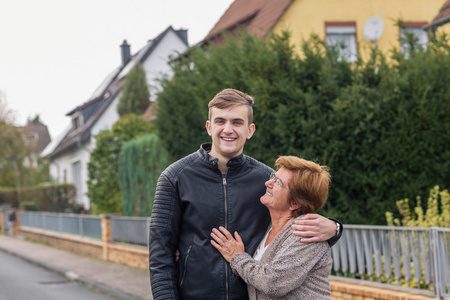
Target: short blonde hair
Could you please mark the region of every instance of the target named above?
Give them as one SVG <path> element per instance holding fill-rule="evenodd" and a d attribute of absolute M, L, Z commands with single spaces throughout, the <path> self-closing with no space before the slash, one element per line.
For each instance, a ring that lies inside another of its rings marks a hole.
<path fill-rule="evenodd" d="M 284 168 L 293 172 L 293 176 L 287 187 L 291 191 L 289 201 L 290 205 L 301 205 L 298 209 L 292 212 L 294 217 L 309 213 L 313 213 L 323 207 L 326 201 L 328 194 L 329 186 L 331 179 L 328 167 L 320 165 L 314 162 L 310 161 L 294 156 L 280 156 L 276 161 L 275 166 L 277 169 Z"/>
<path fill-rule="evenodd" d="M 211 116 L 211 108 L 214 107 L 221 109 L 229 108 L 230 107 L 240 105 L 246 105 L 248 108 L 248 118 L 249 124 L 253 124 L 253 109 L 252 107 L 254 103 L 254 99 L 250 96 L 238 90 L 232 89 L 225 89 L 220 92 L 210 101 L 208 105 L 209 110 L 209 114 L 208 116 L 210 120 Z"/>

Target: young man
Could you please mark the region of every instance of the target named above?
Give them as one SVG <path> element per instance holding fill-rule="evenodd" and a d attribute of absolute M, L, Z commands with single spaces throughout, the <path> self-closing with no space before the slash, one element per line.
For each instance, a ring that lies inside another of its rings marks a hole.
<path fill-rule="evenodd" d="M 270 217 L 268 209 L 258 201 L 265 192 L 265 183 L 273 170 L 254 159 L 243 154 L 243 150 L 246 140 L 250 139 L 255 131 L 253 120 L 253 98 L 237 90 L 225 89 L 214 97 L 209 104 L 209 119 L 206 123 L 206 129 L 212 140 L 212 144 L 202 144 L 200 149 L 169 166 L 160 176 L 155 196 L 150 226 L 149 249 L 149 264 L 153 299 L 224 299 L 228 300 L 248 299 L 246 283 L 233 273 L 228 264 L 210 243 L 210 233 L 213 228 L 223 226 L 231 232 L 238 231 L 246 245 L 246 252 L 252 255 L 269 225 Z M 308 241 L 324 241 L 333 237 L 329 242 L 332 246 L 339 238 L 340 234 L 336 234 L 336 223 L 318 215 L 311 215 L 302 225 L 296 225 L 297 235 L 310 237 Z M 177 249 L 181 255 L 176 259 Z"/>

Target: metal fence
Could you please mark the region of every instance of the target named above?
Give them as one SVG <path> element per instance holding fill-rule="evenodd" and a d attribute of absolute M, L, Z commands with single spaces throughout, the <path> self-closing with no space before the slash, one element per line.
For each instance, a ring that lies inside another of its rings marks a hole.
<path fill-rule="evenodd" d="M 344 225 L 345 229 L 341 239 L 331 250 L 333 261 L 333 270 L 334 276 L 343 277 L 347 280 L 369 281 L 384 284 L 395 285 L 405 289 L 411 289 L 434 295 L 441 299 L 450 299 L 450 229 L 377 226 L 353 225 Z M 101 238 L 101 218 L 97 216 L 38 212 L 20 212 L 20 225 L 97 238 Z M 111 216 L 110 220 L 111 224 L 111 241 L 144 246 L 148 246 L 149 226 L 150 218 L 126 217 Z"/>
<path fill-rule="evenodd" d="M 450 297 L 450 229 L 438 228 L 423 228 L 355 225 L 344 225 L 345 229 L 339 242 L 332 248 L 333 270 L 336 276 L 372 281 L 427 291 L 441 299 Z"/>
<path fill-rule="evenodd" d="M 98 216 L 75 214 L 54 213 L 46 212 L 20 212 L 19 216 L 20 218 L 20 226 L 25 226 L 66 233 L 79 235 L 92 238 L 101 239 L 101 218 Z"/>
<path fill-rule="evenodd" d="M 101 239 L 102 235 L 101 228 L 101 217 L 97 216 L 77 214 L 51 213 L 47 212 L 20 212 L 20 222 L 21 226 L 26 226 L 66 233 Z M 149 228 L 149 222 L 150 218 L 128 217 L 123 217 L 113 216 L 110 218 L 111 224 L 111 241 L 143 246 L 148 246 Z"/>
<path fill-rule="evenodd" d="M 149 230 L 149 226 L 150 218 L 138 217 L 111 217 L 111 235 L 112 241 L 137 245 L 144 246 L 148 245 Z"/>

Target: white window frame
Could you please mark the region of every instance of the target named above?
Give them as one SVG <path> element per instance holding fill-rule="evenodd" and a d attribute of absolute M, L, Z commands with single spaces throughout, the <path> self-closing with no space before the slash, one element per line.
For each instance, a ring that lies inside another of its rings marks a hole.
<path fill-rule="evenodd" d="M 427 47 L 427 45 L 429 41 L 427 31 L 422 28 L 422 27 L 428 23 L 425 22 L 406 22 L 408 23 L 404 23 L 405 28 L 400 28 L 400 43 L 401 53 L 405 53 L 406 49 L 410 47 L 409 46 L 408 44 L 402 42 L 405 38 L 405 34 L 406 32 L 410 32 L 414 34 L 418 39 L 418 44 L 421 45 L 425 50 Z"/>
<path fill-rule="evenodd" d="M 357 51 L 356 26 L 356 23 L 352 22 L 331 22 L 325 24 L 326 30 L 326 40 L 327 46 L 338 46 L 339 56 L 349 62 L 356 62 L 358 54 Z M 341 46 L 338 45 L 343 45 L 343 49 Z"/>

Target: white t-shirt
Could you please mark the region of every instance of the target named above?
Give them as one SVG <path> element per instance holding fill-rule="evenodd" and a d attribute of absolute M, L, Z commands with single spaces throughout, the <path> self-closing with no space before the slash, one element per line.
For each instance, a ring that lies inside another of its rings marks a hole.
<path fill-rule="evenodd" d="M 261 241 L 253 256 L 254 259 L 258 261 L 261 259 L 264 253 L 268 246 L 269 245 L 265 246 L 266 241 L 270 232 L 271 232 L 272 228 L 272 226 L 269 226 L 268 230 L 267 230 L 265 235 Z"/>

